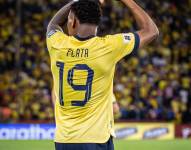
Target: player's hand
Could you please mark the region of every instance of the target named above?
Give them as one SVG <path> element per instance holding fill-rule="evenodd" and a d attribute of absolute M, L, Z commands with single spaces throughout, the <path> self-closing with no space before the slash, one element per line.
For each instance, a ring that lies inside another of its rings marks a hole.
<path fill-rule="evenodd" d="M 105 0 L 99 0 L 99 2 L 103 5 L 105 2 Z"/>

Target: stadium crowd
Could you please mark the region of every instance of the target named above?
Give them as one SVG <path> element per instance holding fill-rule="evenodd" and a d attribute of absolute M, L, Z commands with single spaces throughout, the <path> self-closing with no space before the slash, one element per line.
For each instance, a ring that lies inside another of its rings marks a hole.
<path fill-rule="evenodd" d="M 121 111 L 115 115 L 116 119 L 143 121 L 173 121 L 177 123 L 186 123 L 191 122 L 191 40 L 190 36 L 191 30 L 191 19 L 189 15 L 191 8 L 191 0 L 185 0 L 184 2 L 177 0 L 168 0 L 160 1 L 140 0 L 139 3 L 153 16 L 160 30 L 160 38 L 152 45 L 131 54 L 118 63 L 114 84 L 114 92 Z M 54 115 L 51 100 L 51 96 L 52 78 L 49 65 L 49 57 L 46 48 L 46 27 L 53 14 L 65 3 L 58 0 L 24 0 L 20 3 L 13 0 L 0 0 L 0 88 L 0 122 L 8 122 L 45 121 L 53 122 Z M 135 21 L 129 11 L 119 2 L 113 1 L 114 4 L 107 2 L 103 7 L 103 15 L 99 30 L 99 35 L 101 36 L 109 33 L 128 32 L 135 30 Z M 17 11 L 20 7 L 21 11 Z"/>

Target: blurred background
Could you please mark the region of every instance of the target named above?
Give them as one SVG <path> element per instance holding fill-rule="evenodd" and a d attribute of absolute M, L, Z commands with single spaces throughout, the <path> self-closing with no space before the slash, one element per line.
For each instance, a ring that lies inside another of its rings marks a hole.
<path fill-rule="evenodd" d="M 118 63 L 115 76 L 114 87 L 114 91 L 120 110 L 115 115 L 116 122 L 147 122 L 168 123 L 173 126 L 174 130 L 178 130 L 178 136 L 181 137 L 186 123 L 187 134 L 191 137 L 191 107 L 191 25 L 191 0 L 136 0 L 154 19 L 160 30 L 160 36 L 158 40 L 147 47 L 131 54 Z M 54 123 L 54 118 L 53 107 L 51 99 L 52 78 L 49 65 L 49 57 L 46 46 L 46 27 L 53 14 L 67 2 L 67 0 L 0 0 L 0 123 L 3 125 L 23 123 Z M 130 32 L 136 30 L 136 24 L 134 18 L 126 7 L 119 2 L 106 0 L 106 4 L 103 7 L 103 15 L 99 30 L 99 35 L 102 36 L 109 33 Z M 121 128 L 121 123 L 118 128 Z"/>

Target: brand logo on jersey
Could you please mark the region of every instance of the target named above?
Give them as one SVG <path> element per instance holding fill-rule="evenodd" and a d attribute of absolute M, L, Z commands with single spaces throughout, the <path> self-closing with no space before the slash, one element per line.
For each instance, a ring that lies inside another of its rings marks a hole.
<path fill-rule="evenodd" d="M 136 128 L 126 127 L 128 128 L 123 128 L 116 131 L 116 137 L 119 139 L 125 138 L 135 134 L 137 133 L 137 128 Z"/>
<path fill-rule="evenodd" d="M 123 34 L 124 42 L 126 44 L 128 44 L 131 40 L 131 36 L 128 34 Z"/>
<path fill-rule="evenodd" d="M 145 132 L 143 136 L 144 139 L 151 139 L 156 138 L 169 133 L 169 129 L 167 128 L 156 128 L 146 131 Z"/>

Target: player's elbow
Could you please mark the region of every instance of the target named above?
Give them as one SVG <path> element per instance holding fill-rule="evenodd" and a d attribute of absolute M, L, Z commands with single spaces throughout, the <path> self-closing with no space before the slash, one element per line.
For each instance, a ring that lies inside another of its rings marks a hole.
<path fill-rule="evenodd" d="M 151 28 L 150 29 L 145 31 L 145 33 L 148 35 L 146 36 L 150 44 L 151 41 L 152 43 L 152 41 L 157 39 L 159 35 L 159 31 L 157 27 L 156 26 Z"/>
<path fill-rule="evenodd" d="M 158 27 L 154 24 L 151 29 L 150 32 L 151 37 L 153 40 L 158 38 L 160 33 Z"/>
<path fill-rule="evenodd" d="M 155 35 L 153 35 L 155 40 L 157 38 L 158 38 L 160 34 L 160 32 L 157 26 L 156 25 L 153 32 L 155 32 L 153 34 Z"/>
<path fill-rule="evenodd" d="M 138 31 L 140 38 L 141 36 L 140 40 L 141 39 L 140 43 L 140 47 L 142 47 L 149 44 L 150 43 L 158 38 L 159 34 L 159 31 L 157 27 L 155 25 L 154 27 L 152 26 L 147 28 L 146 28 L 143 30 L 139 32 Z"/>

